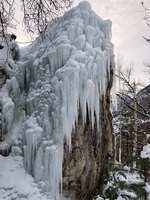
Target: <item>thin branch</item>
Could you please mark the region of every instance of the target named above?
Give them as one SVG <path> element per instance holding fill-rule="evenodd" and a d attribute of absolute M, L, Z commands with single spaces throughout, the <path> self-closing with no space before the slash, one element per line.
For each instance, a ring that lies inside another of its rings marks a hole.
<path fill-rule="evenodd" d="M 143 37 L 146 41 L 150 43 L 150 39 L 146 38 L 143 36 Z"/>
<path fill-rule="evenodd" d="M 33 35 L 39 34 L 47 27 L 48 21 L 50 21 L 66 12 L 67 9 L 71 7 L 73 0 L 21 0 L 22 5 L 21 7 L 23 10 L 23 24 L 25 25 L 25 29 L 28 34 L 35 34 Z M 16 0 L 0 0 L 0 33 L 6 33 L 8 28 L 13 27 L 12 24 L 12 19 L 14 22 L 14 3 L 18 1 Z"/>
<path fill-rule="evenodd" d="M 123 99 L 123 103 L 129 108 L 134 111 L 134 108 L 132 106 L 131 107 L 127 101 L 126 103 L 126 100 L 119 94 L 116 95 L 119 97 L 122 101 Z M 137 113 L 149 119 L 150 119 L 150 115 L 148 114 L 146 114 L 138 110 L 137 109 Z"/>

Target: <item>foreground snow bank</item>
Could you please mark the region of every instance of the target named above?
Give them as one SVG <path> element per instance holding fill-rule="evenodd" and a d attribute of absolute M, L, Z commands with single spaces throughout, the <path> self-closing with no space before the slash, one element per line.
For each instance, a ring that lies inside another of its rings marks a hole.
<path fill-rule="evenodd" d="M 9 157 L 4 157 L 0 155 L 0 199 L 13 200 L 17 199 L 24 200 L 42 200 L 40 199 L 44 200 L 44 197 L 42 197 L 36 183 L 35 182 L 32 176 L 27 173 L 23 167 L 23 157 L 19 156 L 14 156 L 10 155 Z"/>

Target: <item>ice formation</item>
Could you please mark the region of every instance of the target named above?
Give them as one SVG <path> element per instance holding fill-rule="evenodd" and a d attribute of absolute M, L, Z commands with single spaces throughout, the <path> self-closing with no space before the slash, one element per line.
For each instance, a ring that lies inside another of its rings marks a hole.
<path fill-rule="evenodd" d="M 10 78 L 6 83 L 9 96 L 12 100 L 7 107 L 7 101 L 3 107 L 3 112 L 8 121 L 8 134 L 13 133 L 13 123 L 17 123 L 17 118 L 12 122 L 13 117 L 18 113 L 18 118 L 22 116 L 20 124 L 14 135 L 23 141 L 24 159 L 24 164 L 27 171 L 32 175 L 39 186 L 42 192 L 46 192 L 52 200 L 55 199 L 59 200 L 62 196 L 59 192 L 62 188 L 62 173 L 63 153 L 64 137 L 71 150 L 71 131 L 75 128 L 75 124 L 78 120 L 79 109 L 81 109 L 83 124 L 85 123 L 87 113 L 91 118 L 93 127 L 96 119 L 99 122 L 100 108 L 100 100 L 105 94 L 108 80 L 114 69 L 114 58 L 113 45 L 111 42 L 111 21 L 107 20 L 103 20 L 92 11 L 89 2 L 81 2 L 77 7 L 72 9 L 62 17 L 57 19 L 50 23 L 42 37 L 40 37 L 28 48 L 28 52 L 24 56 L 24 62 L 19 62 L 15 63 L 10 60 L 5 68 Z M 11 111 L 7 117 L 7 110 Z M 20 126 L 24 128 L 20 130 Z"/>
<path fill-rule="evenodd" d="M 0 68 L 3 68 L 4 67 L 4 63 L 9 57 L 9 44 L 10 42 L 9 35 L 7 35 L 4 37 L 3 38 L 0 34 L 0 46 L 1 44 L 4 48 L 0 50 Z"/>

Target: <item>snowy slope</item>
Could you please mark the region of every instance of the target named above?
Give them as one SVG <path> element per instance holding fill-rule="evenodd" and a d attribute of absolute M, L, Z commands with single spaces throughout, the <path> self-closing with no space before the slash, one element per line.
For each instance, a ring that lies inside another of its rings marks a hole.
<path fill-rule="evenodd" d="M 24 166 L 28 173 L 32 175 L 39 188 L 42 193 L 46 193 L 52 200 L 59 200 L 61 196 L 62 175 L 63 149 L 63 142 L 65 137 L 71 150 L 71 133 L 78 119 L 79 105 L 82 113 L 83 124 L 85 123 L 87 111 L 86 106 L 88 106 L 89 115 L 91 115 L 92 123 L 94 128 L 94 114 L 98 123 L 99 119 L 99 100 L 105 93 L 107 84 L 107 80 L 114 69 L 114 60 L 113 45 L 111 42 L 111 21 L 108 20 L 104 21 L 93 12 L 88 2 L 83 2 L 71 10 L 62 17 L 55 20 L 54 23 L 50 23 L 44 33 L 29 47 L 24 56 L 24 62 L 19 62 L 15 63 L 10 60 L 6 66 L 6 70 L 10 78 L 7 82 L 8 93 L 14 105 L 10 106 L 14 113 L 7 122 L 10 126 L 7 130 L 6 142 L 10 145 L 14 144 L 18 145 L 17 139 L 19 138 L 22 142 L 23 153 L 24 157 Z M 20 119 L 24 115 L 21 122 L 16 121 L 16 113 Z M 4 118 L 7 118 L 8 108 L 3 114 Z M 20 125 L 15 132 L 14 132 L 17 122 Z M 2 102 L 4 107 L 6 102 Z M 0 188 L 5 188 L 2 184 Z M 23 128 L 20 131 L 20 126 Z M 0 170 L 0 177 L 2 175 Z"/>
<path fill-rule="evenodd" d="M 36 184 L 32 177 L 24 170 L 23 165 L 23 157 L 21 156 L 14 156 L 4 157 L 0 156 L 1 169 L 0 176 L 0 198 L 1 200 L 5 199 L 7 200 L 20 199 L 24 200 L 22 199 L 35 200 L 33 199 L 39 200 L 43 199 L 44 200 L 44 196 L 41 195 L 39 189 L 38 189 Z"/>

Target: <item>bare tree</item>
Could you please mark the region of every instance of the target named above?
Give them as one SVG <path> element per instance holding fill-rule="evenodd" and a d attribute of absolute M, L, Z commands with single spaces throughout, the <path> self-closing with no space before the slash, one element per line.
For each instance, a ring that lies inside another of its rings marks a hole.
<path fill-rule="evenodd" d="M 5 36 L 5 33 L 7 33 L 8 28 L 16 28 L 11 24 L 13 23 L 11 23 L 14 17 L 14 10 L 13 6 L 14 4 L 14 0 L 0 0 L 0 34 L 4 36 Z"/>
<path fill-rule="evenodd" d="M 117 67 L 116 72 L 117 72 L 116 74 L 117 78 L 119 78 L 121 82 L 121 86 L 122 84 L 124 88 L 120 91 L 122 92 L 118 92 L 117 95 L 119 97 L 124 101 L 124 104 L 133 111 L 134 111 L 134 106 L 129 104 L 127 100 L 126 102 L 126 95 L 129 95 L 131 99 L 134 99 L 135 91 L 134 83 L 135 81 L 132 75 L 133 71 L 133 64 L 130 64 L 132 65 L 128 68 L 124 69 L 123 68 L 119 69 Z M 150 115 L 149 110 L 146 109 L 148 108 L 144 108 L 137 100 L 137 107 L 138 105 L 137 113 L 142 116 L 148 119 L 150 119 Z M 136 92 L 138 92 L 137 88 L 142 86 L 141 82 L 140 81 L 136 81 Z"/>
<path fill-rule="evenodd" d="M 71 6 L 72 2 L 71 0 L 21 0 L 22 2 L 22 6 L 24 14 L 24 18 L 23 21 L 25 25 L 26 29 L 28 33 L 39 33 L 43 31 L 46 27 L 48 22 L 49 21 L 62 14 Z"/>
<path fill-rule="evenodd" d="M 145 105 L 141 105 L 139 97 L 138 88 L 141 88 L 142 84 L 138 81 L 135 81 L 133 74 L 133 68 L 134 64 L 132 63 L 129 68 L 123 68 L 123 61 L 121 60 L 117 60 L 116 75 L 118 79 L 118 83 L 119 87 L 117 94 L 120 103 L 119 104 L 118 114 L 116 119 L 116 123 L 117 127 L 118 127 L 116 137 L 117 135 L 117 141 L 118 161 L 120 162 L 124 161 L 123 155 L 127 155 L 129 158 L 129 155 L 135 158 L 137 154 L 137 149 L 138 149 L 137 145 L 139 141 L 138 138 L 138 130 L 139 132 L 138 126 L 138 122 L 139 122 L 141 118 L 148 119 L 150 119 L 150 111 L 147 106 L 145 108 Z M 133 162 L 133 166 L 135 169 L 136 165 L 136 162 Z M 126 153 L 125 151 L 125 147 L 127 151 Z"/>
<path fill-rule="evenodd" d="M 69 8 L 70 8 L 73 2 L 73 0 L 20 0 L 22 6 L 21 7 L 23 11 L 23 23 L 25 26 L 26 32 L 30 34 L 38 34 L 46 28 L 48 21 L 49 21 L 62 14 Z M 16 19 L 14 19 L 15 5 L 18 1 L 19 0 L 0 0 L 0 34 L 4 34 L 7 31 L 8 27 L 12 27 L 12 21 Z"/>
<path fill-rule="evenodd" d="M 121 160 L 122 148 L 122 130 L 121 132 L 122 127 L 122 123 L 120 122 L 122 122 L 121 115 L 122 109 L 120 109 L 119 114 L 119 163 L 121 163 L 122 159 Z M 121 93 L 121 89 L 122 91 L 121 86 L 121 81 L 120 77 L 121 73 L 120 75 L 122 67 L 122 58 L 118 57 L 117 61 L 116 65 L 117 63 L 117 71 L 118 69 L 117 73 L 118 72 L 117 76 L 118 74 L 119 89 L 119 93 Z"/>

